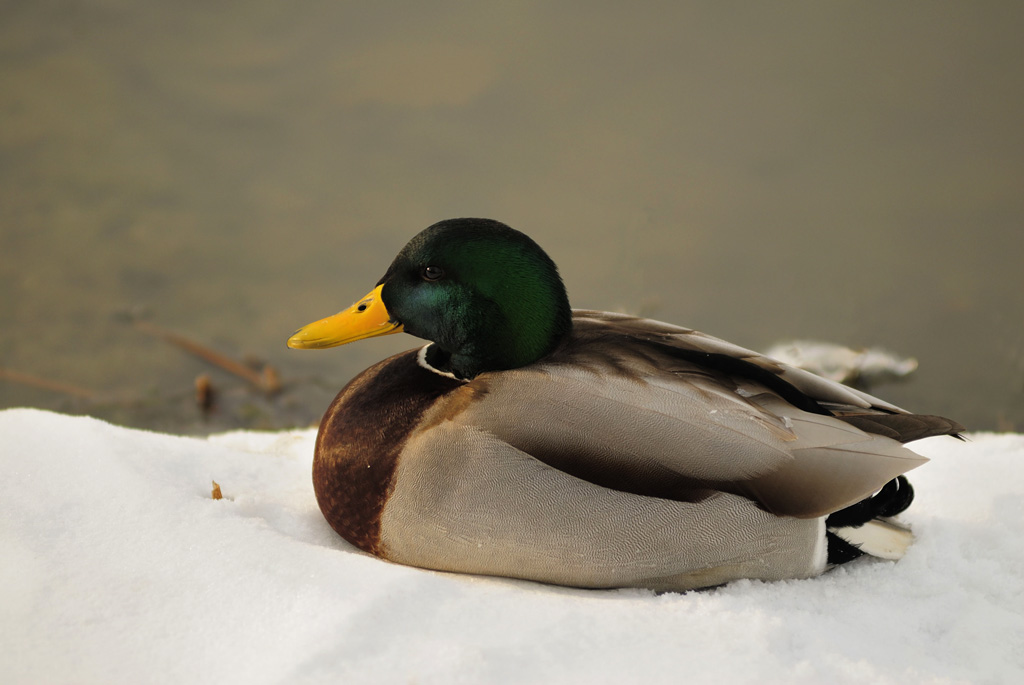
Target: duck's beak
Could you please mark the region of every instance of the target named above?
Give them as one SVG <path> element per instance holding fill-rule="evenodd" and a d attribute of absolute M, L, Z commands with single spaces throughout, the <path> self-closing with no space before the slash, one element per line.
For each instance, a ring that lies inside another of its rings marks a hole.
<path fill-rule="evenodd" d="M 297 349 L 320 349 L 341 345 L 366 338 L 402 332 L 402 323 L 392 320 L 381 298 L 382 284 L 347 309 L 337 314 L 309 324 L 295 332 L 286 343 L 289 347 Z"/>

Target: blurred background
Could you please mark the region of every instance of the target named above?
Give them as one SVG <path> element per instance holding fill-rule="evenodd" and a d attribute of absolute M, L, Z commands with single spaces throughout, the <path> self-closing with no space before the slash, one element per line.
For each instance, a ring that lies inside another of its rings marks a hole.
<path fill-rule="evenodd" d="M 332 0 L 188 2 L 8 0 L 0 5 L 0 407 L 33 406 L 94 415 L 123 424 L 183 432 L 310 425 L 344 383 L 370 363 L 420 342 L 404 335 L 317 352 L 287 350 L 284 341 L 298 326 L 336 312 L 369 291 L 410 236 L 443 217 L 481 216 L 499 219 L 533 236 L 559 264 L 574 306 L 636 313 L 688 326 L 758 350 L 794 337 L 885 348 L 920 361 L 913 377 L 873 391 L 914 411 L 947 415 L 975 430 L 1024 429 L 1024 2 L 515 2 L 349 3 Z M 234 374 L 204 359 L 176 334 L 243 365 Z M 281 381 L 278 393 L 261 384 L 267 364 Z"/>

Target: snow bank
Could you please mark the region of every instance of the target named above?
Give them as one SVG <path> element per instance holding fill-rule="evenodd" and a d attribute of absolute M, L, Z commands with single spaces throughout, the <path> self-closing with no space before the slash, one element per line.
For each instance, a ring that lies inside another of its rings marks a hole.
<path fill-rule="evenodd" d="M 232 433 L 199 440 L 119 428 L 96 420 L 31 410 L 0 411 L 0 681 L 6 683 L 273 682 L 567 682 L 746 682 L 793 683 L 1014 682 L 1024 680 L 1024 435 L 974 435 L 969 443 L 934 438 L 915 445 L 934 461 L 911 474 L 919 498 L 905 516 L 919 539 L 900 563 L 860 561 L 817 579 L 774 583 L 741 581 L 709 592 L 657 595 L 647 591 L 583 591 L 509 580 L 443 574 L 393 565 L 362 554 L 337 537 L 321 518 L 308 476 L 315 432 Z M 212 480 L 220 483 L 225 499 L 211 499 Z"/>

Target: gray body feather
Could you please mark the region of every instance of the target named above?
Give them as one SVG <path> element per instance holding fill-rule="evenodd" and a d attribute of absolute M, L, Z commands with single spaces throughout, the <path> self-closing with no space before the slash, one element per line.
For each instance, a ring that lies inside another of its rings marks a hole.
<path fill-rule="evenodd" d="M 380 521 L 381 555 L 397 562 L 442 570 L 517 577 L 581 587 L 635 586 L 674 590 L 710 586 L 738 578 L 776 579 L 817 575 L 826 568 L 824 516 L 870 496 L 889 480 L 927 461 L 891 438 L 872 434 L 843 419 L 843 415 L 891 417 L 910 414 L 877 398 L 700 333 L 662 323 L 599 312 L 576 311 L 571 338 L 546 359 L 525 368 L 480 374 L 430 406 L 400 452 Z"/>

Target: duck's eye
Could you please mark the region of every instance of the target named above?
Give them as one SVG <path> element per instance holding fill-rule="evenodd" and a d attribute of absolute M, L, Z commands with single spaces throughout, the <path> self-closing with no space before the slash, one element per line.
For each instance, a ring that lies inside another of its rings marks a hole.
<path fill-rule="evenodd" d="M 444 276 L 444 270 L 440 267 L 429 265 L 422 269 L 422 276 L 425 280 L 432 281 L 436 281 L 440 279 Z"/>

